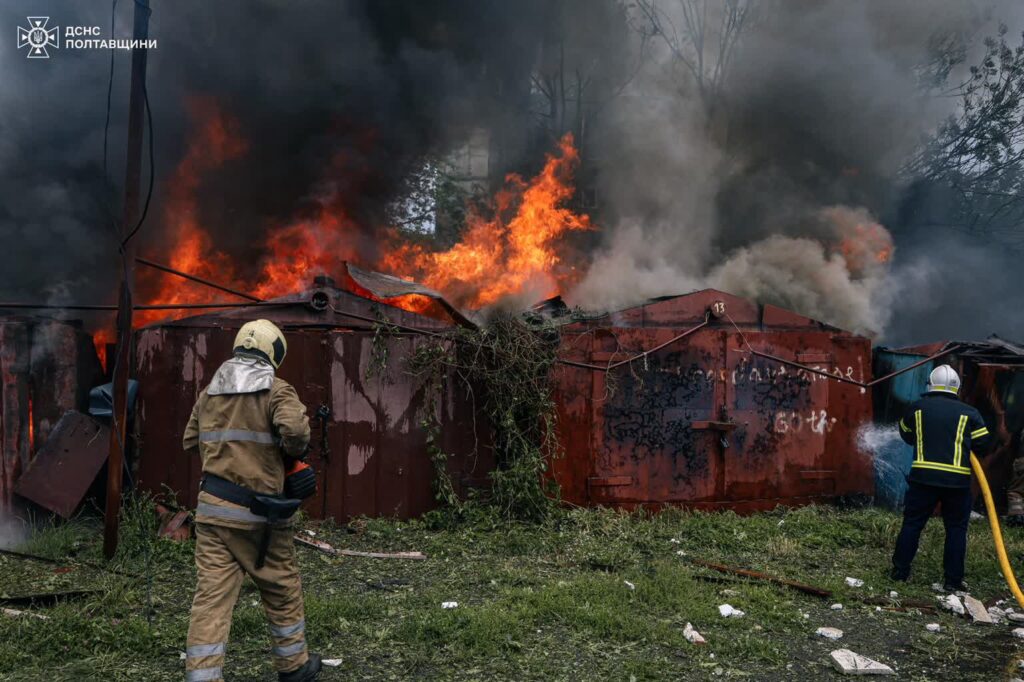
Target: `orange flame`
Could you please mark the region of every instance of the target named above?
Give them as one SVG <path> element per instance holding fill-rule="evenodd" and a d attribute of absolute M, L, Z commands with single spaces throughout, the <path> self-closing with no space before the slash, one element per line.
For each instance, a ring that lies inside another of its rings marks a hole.
<path fill-rule="evenodd" d="M 97 355 L 105 373 L 108 369 L 107 346 L 115 341 L 115 334 L 113 328 L 99 328 L 93 335 L 93 341 Z"/>
<path fill-rule="evenodd" d="M 34 411 L 33 400 L 31 396 L 28 397 L 28 431 L 29 451 L 31 454 L 34 450 L 35 441 L 34 426 Z"/>
<path fill-rule="evenodd" d="M 494 217 L 488 219 L 476 212 L 470 213 L 463 240 L 446 251 L 431 252 L 418 245 L 402 244 L 382 259 L 387 269 L 411 277 L 454 298 L 461 305 L 479 307 L 494 303 L 504 296 L 530 292 L 537 298 L 555 295 L 579 276 L 566 262 L 561 250 L 562 238 L 567 232 L 593 229 L 588 216 L 575 213 L 563 204 L 574 195 L 573 174 L 579 163 L 579 156 L 570 133 L 559 141 L 557 155 L 549 154 L 541 172 L 528 182 L 513 173 L 506 178 L 506 187 L 496 196 Z"/>
<path fill-rule="evenodd" d="M 883 226 L 877 223 L 859 223 L 854 226 L 851 233 L 844 236 L 839 242 L 837 249 L 845 261 L 850 272 L 856 274 L 861 274 L 873 266 L 886 264 L 890 261 L 893 251 L 893 243 L 891 235 Z"/>
<path fill-rule="evenodd" d="M 193 97 L 186 100 L 189 115 L 198 132 L 192 138 L 187 152 L 176 168 L 169 186 L 169 196 L 164 214 L 164 227 L 171 233 L 173 242 L 168 265 L 183 272 L 221 282 L 235 282 L 233 263 L 226 255 L 215 250 L 209 235 L 199 222 L 197 192 L 204 174 L 245 153 L 248 144 L 237 134 L 237 122 L 222 111 L 211 98 Z M 217 300 L 211 289 L 169 274 L 147 270 L 140 272 L 140 288 L 147 294 L 143 299 L 164 303 L 197 303 Z M 168 317 L 168 311 L 143 311 L 135 314 L 136 325 L 143 325 Z"/>
<path fill-rule="evenodd" d="M 423 281 L 463 305 L 480 307 L 512 294 L 554 295 L 579 277 L 566 254 L 563 237 L 567 232 L 592 229 L 589 217 L 563 206 L 574 195 L 573 174 L 580 161 L 571 134 L 559 141 L 557 153 L 548 155 L 542 171 L 528 182 L 516 174 L 508 175 L 505 188 L 495 196 L 493 218 L 471 212 L 463 240 L 447 251 L 434 252 L 407 242 L 399 243 L 397 230 L 390 233 L 394 239 L 378 262 L 362 264 Z M 365 230 L 335 201 L 323 203 L 314 216 L 304 217 L 270 233 L 258 276 L 245 279 L 229 256 L 215 248 L 209 232 L 200 224 L 198 191 L 205 175 L 244 155 L 249 145 L 238 134 L 238 123 L 209 98 L 191 97 L 186 106 L 195 131 L 187 151 L 170 180 L 163 223 L 170 236 L 168 264 L 175 269 L 230 286 L 266 300 L 307 288 L 314 274 L 328 274 L 360 296 L 380 301 L 340 272 L 343 261 L 358 261 L 357 239 Z M 140 269 L 139 301 L 184 304 L 227 300 L 206 287 L 169 274 Z M 427 315 L 444 315 L 433 299 L 411 295 L 384 302 Z M 135 314 L 137 326 L 189 312 L 181 311 L 146 311 Z M 93 337 L 102 361 L 106 364 L 106 343 L 113 339 L 113 331 L 103 329 Z"/>

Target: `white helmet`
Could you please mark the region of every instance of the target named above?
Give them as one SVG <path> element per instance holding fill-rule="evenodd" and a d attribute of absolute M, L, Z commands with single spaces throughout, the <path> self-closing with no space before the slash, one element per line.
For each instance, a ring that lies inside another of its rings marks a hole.
<path fill-rule="evenodd" d="M 233 348 L 235 354 L 259 358 L 271 363 L 275 368 L 279 368 L 287 352 L 287 344 L 283 334 L 279 328 L 270 321 L 264 319 L 260 319 L 243 324 L 236 336 Z"/>
<path fill-rule="evenodd" d="M 926 389 L 927 392 L 943 392 L 957 395 L 961 386 L 961 381 L 956 371 L 949 364 L 944 364 L 933 370 L 930 374 L 928 383 Z"/>

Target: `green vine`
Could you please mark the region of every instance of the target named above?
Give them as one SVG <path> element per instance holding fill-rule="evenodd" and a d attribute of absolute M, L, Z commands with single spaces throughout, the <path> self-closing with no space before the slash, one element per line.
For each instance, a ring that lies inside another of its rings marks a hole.
<path fill-rule="evenodd" d="M 448 454 L 440 447 L 441 417 L 439 402 L 448 381 L 456 382 L 455 390 L 465 390 L 474 396 L 476 412 L 485 417 L 490 428 L 486 444 L 477 443 L 476 448 L 487 447 L 493 451 L 496 467 L 490 474 L 491 488 L 473 500 L 489 505 L 507 519 L 536 521 L 545 518 L 557 499 L 557 487 L 547 474 L 550 459 L 560 453 L 556 430 L 555 405 L 551 395 L 550 374 L 558 345 L 558 332 L 529 325 L 519 315 L 496 312 L 485 325 L 477 329 L 460 328 L 419 342 L 409 361 L 408 371 L 424 380 L 426 399 L 420 413 L 420 422 L 427 434 L 427 445 L 435 470 L 434 490 L 438 501 L 457 514 L 464 512 L 466 502 L 459 497 L 447 471 Z"/>

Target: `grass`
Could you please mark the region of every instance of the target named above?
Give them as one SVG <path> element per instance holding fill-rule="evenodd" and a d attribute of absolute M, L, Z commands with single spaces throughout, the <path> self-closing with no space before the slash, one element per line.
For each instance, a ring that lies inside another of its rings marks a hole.
<path fill-rule="evenodd" d="M 1019 656 L 1008 626 L 985 628 L 948 615 L 880 610 L 859 600 L 900 591 L 892 606 L 904 599 L 936 600 L 929 584 L 941 578 L 941 522 L 929 523 L 910 584 L 891 586 L 885 575 L 899 517 L 883 510 L 812 507 L 747 516 L 669 511 L 654 515 L 578 509 L 557 514 L 543 525 L 508 524 L 479 513 L 472 522 L 449 526 L 439 514 L 420 521 L 360 520 L 349 527 L 304 523 L 333 546 L 378 550 L 421 550 L 430 558 L 420 562 L 332 557 L 300 548 L 310 645 L 327 657 L 344 659 L 341 667 L 325 670 L 324 680 L 574 680 L 833 679 L 828 652 L 843 646 L 893 665 L 903 680 L 1008 680 Z M 52 606 L 28 607 L 50 618 L 0 618 L 0 680 L 179 680 L 194 574 L 191 544 L 154 539 L 144 529 L 153 521 L 149 508 L 135 504 L 124 522 L 121 553 L 109 566 L 124 575 L 81 564 L 100 561 L 100 531 L 94 520 L 41 528 L 21 549 L 61 560 L 62 566 L 0 556 L 0 595 L 8 597 L 50 591 L 93 589 L 99 592 Z M 235 611 L 227 665 L 230 680 L 273 680 L 266 623 L 254 588 L 247 582 Z M 987 603 L 1009 597 L 993 557 L 987 526 L 971 525 L 967 573 L 974 594 Z M 824 601 L 783 587 L 720 575 L 688 562 L 690 557 L 756 569 L 833 590 L 834 598 Z M 1006 541 L 1016 564 L 1024 551 L 1024 531 L 1009 528 Z M 846 634 L 837 644 L 814 636 L 821 625 L 840 627 Z M 708 639 L 707 647 L 694 647 L 682 635 L 689 621 Z M 748 613 L 743 619 L 721 619 L 716 608 L 725 601 Z M 845 576 L 863 578 L 864 588 L 848 588 Z M 943 625 L 936 635 L 924 630 L 929 621 Z M 458 609 L 441 609 L 442 601 L 458 601 Z M 831 602 L 843 602 L 844 610 L 831 611 Z"/>

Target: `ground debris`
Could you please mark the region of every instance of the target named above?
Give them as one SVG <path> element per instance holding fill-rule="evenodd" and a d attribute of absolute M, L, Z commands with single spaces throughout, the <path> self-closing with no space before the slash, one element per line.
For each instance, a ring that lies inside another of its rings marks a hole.
<path fill-rule="evenodd" d="M 297 535 L 293 537 L 296 543 L 330 554 L 335 555 L 370 558 L 423 560 L 428 557 L 420 552 L 402 552 L 392 553 L 370 552 L 342 549 L 338 549 L 325 542 L 313 540 Z"/>
<path fill-rule="evenodd" d="M 845 581 L 848 586 L 856 588 L 864 586 L 864 580 L 851 577 L 846 577 Z"/>
<path fill-rule="evenodd" d="M 690 559 L 691 563 L 720 572 L 762 580 L 786 586 L 811 595 L 824 598 L 830 597 L 832 593 L 824 589 L 788 580 L 756 571 L 723 565 L 696 559 Z"/>
<path fill-rule="evenodd" d="M 694 629 L 691 623 L 687 622 L 683 632 L 685 639 L 689 642 L 695 645 L 702 645 L 706 644 L 706 640 L 698 631 Z"/>
<path fill-rule="evenodd" d="M 4 616 L 12 618 L 23 617 L 21 616 L 31 617 L 42 620 L 49 620 L 48 616 L 40 614 L 8 608 L 2 608 L 2 612 Z"/>
<path fill-rule="evenodd" d="M 740 618 L 745 616 L 745 612 L 735 608 L 729 604 L 723 604 L 718 607 L 720 615 L 727 618 Z"/>
<path fill-rule="evenodd" d="M 836 670 L 844 674 L 859 675 L 894 675 L 895 671 L 889 666 L 856 653 L 848 649 L 840 649 L 831 652 L 830 656 Z"/>
<path fill-rule="evenodd" d="M 965 615 L 965 610 L 964 606 L 958 597 L 954 594 L 950 594 L 943 597 L 939 597 L 938 599 L 942 607 L 958 615 Z"/>
<path fill-rule="evenodd" d="M 993 618 L 989 613 L 982 602 L 975 598 L 969 595 L 964 595 L 963 600 L 964 607 L 974 623 L 987 624 L 994 624 Z"/>
<path fill-rule="evenodd" d="M 837 628 L 829 627 L 820 627 L 816 630 L 816 634 L 822 637 L 833 640 L 837 640 L 843 637 L 843 631 Z"/>

